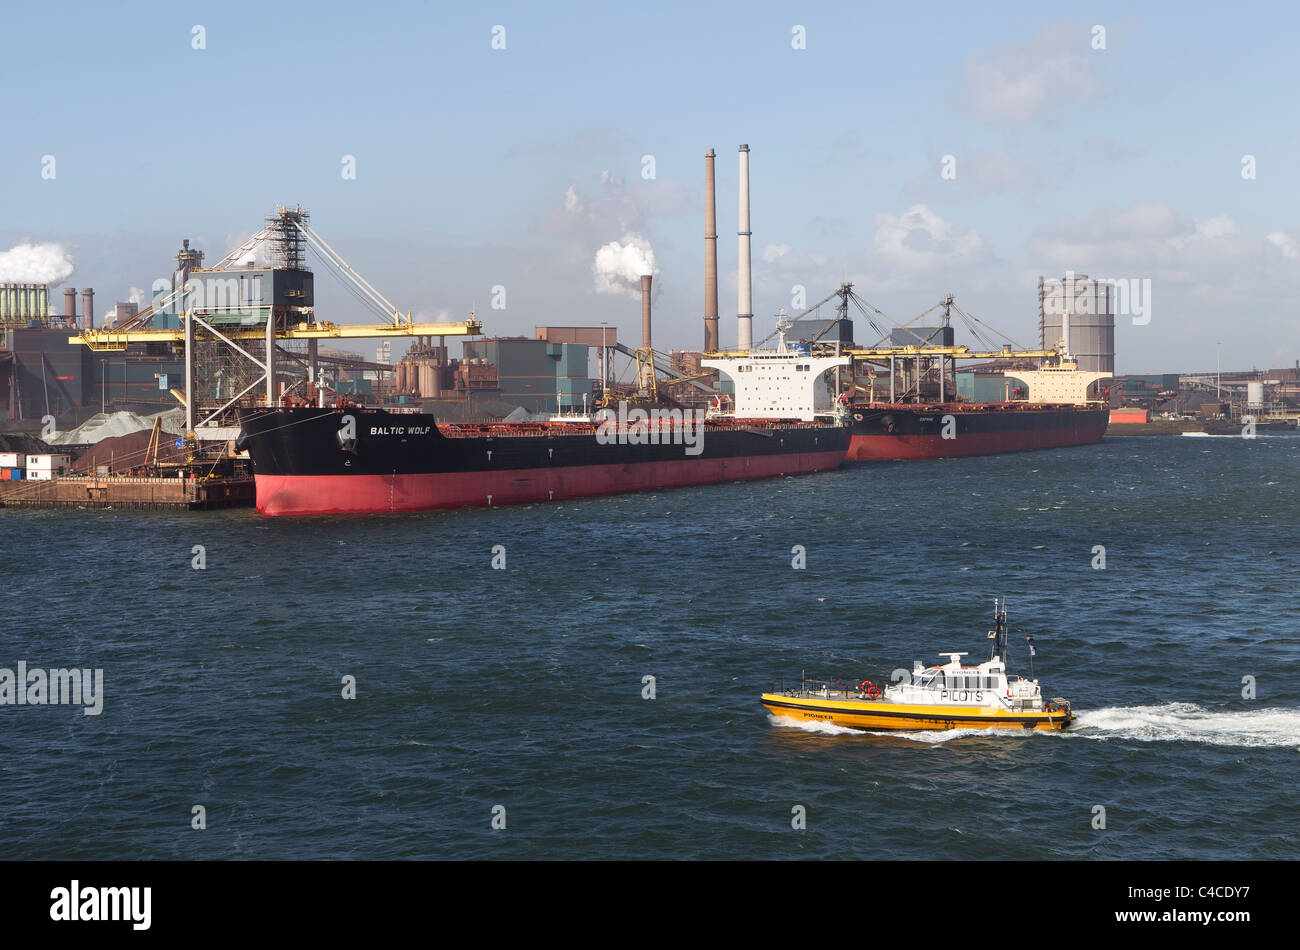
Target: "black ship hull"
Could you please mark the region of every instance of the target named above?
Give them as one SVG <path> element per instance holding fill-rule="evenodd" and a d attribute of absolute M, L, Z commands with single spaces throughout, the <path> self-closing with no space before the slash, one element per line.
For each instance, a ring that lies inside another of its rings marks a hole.
<path fill-rule="evenodd" d="M 250 451 L 256 484 L 258 511 L 269 514 L 368 513 L 524 503 L 822 471 L 838 467 L 844 459 L 850 436 L 845 426 L 794 422 L 740 421 L 697 426 L 692 439 L 691 427 L 602 431 L 592 424 L 532 423 L 438 426 L 432 416 L 423 413 L 353 408 L 332 409 L 300 408 L 245 411 L 239 443 Z"/>
<path fill-rule="evenodd" d="M 847 458 L 851 461 L 898 459 L 926 459 L 973 456 L 1100 443 L 1110 421 L 1108 408 L 1032 405 L 1009 403 L 981 404 L 956 403 L 943 405 L 908 404 L 852 406 L 852 436 Z"/>

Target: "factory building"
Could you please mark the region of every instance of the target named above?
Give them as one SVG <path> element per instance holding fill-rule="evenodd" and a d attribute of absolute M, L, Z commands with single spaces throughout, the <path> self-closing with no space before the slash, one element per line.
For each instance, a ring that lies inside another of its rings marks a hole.
<path fill-rule="evenodd" d="M 523 337 L 465 341 L 463 363 L 495 365 L 499 397 L 502 401 L 519 405 L 531 412 L 555 411 L 558 405 L 560 410 L 582 409 L 585 395 L 589 406 L 591 398 L 591 381 L 588 374 L 588 345 L 580 343 L 561 343 Z"/>
<path fill-rule="evenodd" d="M 68 344 L 69 329 L 59 325 L 47 327 L 13 328 L 0 331 L 0 420 L 38 420 L 46 415 L 84 414 L 105 409 L 126 408 L 151 412 L 174 408 L 178 403 L 168 390 L 183 383 L 184 363 L 169 353 L 157 353 L 158 346 L 133 345 L 124 351 L 95 353 L 83 346 Z"/>

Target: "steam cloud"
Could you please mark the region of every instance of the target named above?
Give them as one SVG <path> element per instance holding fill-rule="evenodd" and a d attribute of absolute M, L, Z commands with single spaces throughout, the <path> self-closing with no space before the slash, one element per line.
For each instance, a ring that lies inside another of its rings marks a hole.
<path fill-rule="evenodd" d="M 26 241 L 17 245 L 8 251 L 0 252 L 0 283 L 17 283 L 46 284 L 52 289 L 67 280 L 75 270 L 74 262 L 68 252 L 62 245 L 51 243 L 34 244 Z"/>
<path fill-rule="evenodd" d="M 648 274 L 657 277 L 659 272 L 653 249 L 646 239 L 635 233 L 624 234 L 622 242 L 615 241 L 602 246 L 596 253 L 592 268 L 597 292 L 624 295 L 637 299 L 640 295 L 640 277 Z"/>

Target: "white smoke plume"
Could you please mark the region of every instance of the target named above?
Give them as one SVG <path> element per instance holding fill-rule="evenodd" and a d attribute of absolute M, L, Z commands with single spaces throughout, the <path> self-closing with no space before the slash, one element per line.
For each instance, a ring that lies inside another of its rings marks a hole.
<path fill-rule="evenodd" d="M 613 241 L 601 247 L 596 253 L 592 268 L 597 292 L 623 295 L 635 298 L 640 297 L 640 278 L 644 275 L 658 276 L 659 272 L 653 249 L 648 241 L 639 234 L 630 233 L 624 235 L 621 242 Z M 656 282 L 655 291 L 657 296 L 658 286 Z"/>
<path fill-rule="evenodd" d="M 75 270 L 75 265 L 66 248 L 60 244 L 50 243 L 33 244 L 27 240 L 6 251 L 0 252 L 0 283 L 17 283 L 46 284 L 52 289 L 67 280 Z"/>

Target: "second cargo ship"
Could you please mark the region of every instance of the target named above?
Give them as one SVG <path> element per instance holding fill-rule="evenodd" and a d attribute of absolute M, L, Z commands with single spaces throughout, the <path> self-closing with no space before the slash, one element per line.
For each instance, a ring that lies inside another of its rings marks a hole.
<path fill-rule="evenodd" d="M 848 459 L 852 461 L 920 459 L 973 456 L 1100 443 L 1108 427 L 1109 409 L 1102 407 L 1018 403 L 982 404 L 955 403 L 922 405 L 886 404 L 855 406 L 852 411 L 853 427 Z"/>

